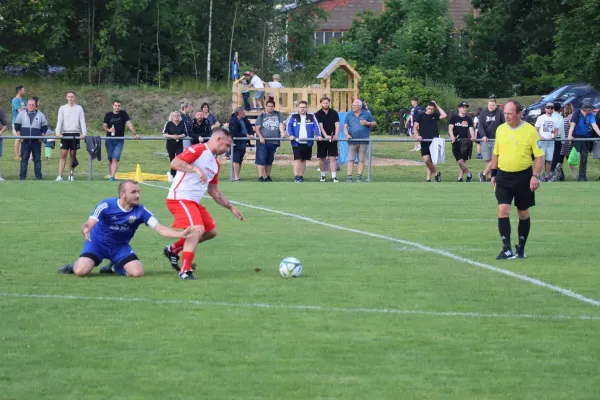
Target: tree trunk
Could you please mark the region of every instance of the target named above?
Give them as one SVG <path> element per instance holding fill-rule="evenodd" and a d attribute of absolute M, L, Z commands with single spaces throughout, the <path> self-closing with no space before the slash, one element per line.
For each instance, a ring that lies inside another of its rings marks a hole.
<path fill-rule="evenodd" d="M 92 82 L 92 68 L 94 51 L 95 25 L 95 0 L 91 0 L 91 7 L 88 1 L 88 83 L 91 84 Z"/>
<path fill-rule="evenodd" d="M 137 74 L 136 81 L 136 85 L 139 85 L 140 70 L 141 56 L 142 44 L 140 41 L 139 48 L 138 59 Z"/>
<path fill-rule="evenodd" d="M 209 11 L 209 16 L 208 39 L 208 43 L 207 66 L 207 89 L 210 85 L 210 81 L 211 55 L 212 33 L 212 24 L 213 4 L 213 0 L 210 0 Z"/>
<path fill-rule="evenodd" d="M 192 51 L 194 66 L 196 82 L 198 79 L 198 71 L 197 67 L 196 56 L 194 47 L 193 42 L 188 30 L 186 30 L 186 33 L 188 37 Z"/>
<path fill-rule="evenodd" d="M 234 34 L 237 16 L 237 12 L 239 3 L 237 2 L 236 2 L 232 27 L 230 41 L 229 56 L 229 60 L 228 69 L 231 68 L 231 64 L 232 50 Z M 228 85 L 230 82 L 231 74 L 232 73 L 228 74 Z M 238 62 L 239 64 L 239 59 Z"/>
<path fill-rule="evenodd" d="M 160 22 L 160 1 L 161 0 L 157 1 L 157 22 L 156 39 L 156 43 L 158 55 L 158 82 L 159 90 L 161 87 L 161 58 L 159 42 Z"/>
<path fill-rule="evenodd" d="M 263 19 L 263 38 L 262 43 L 261 62 L 261 69 L 260 67 L 261 73 L 264 73 L 264 55 L 265 51 L 266 35 L 267 25 L 265 19 Z"/>

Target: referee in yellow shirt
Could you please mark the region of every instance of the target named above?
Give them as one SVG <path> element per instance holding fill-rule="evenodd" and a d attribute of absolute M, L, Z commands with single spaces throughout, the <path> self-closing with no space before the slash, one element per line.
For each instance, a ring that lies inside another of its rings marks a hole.
<path fill-rule="evenodd" d="M 495 187 L 495 194 L 498 201 L 498 226 L 503 245 L 503 249 L 497 257 L 498 260 L 506 259 L 525 258 L 525 246 L 530 229 L 530 221 L 529 208 L 535 205 L 535 197 L 534 192 L 539 188 L 539 175 L 544 163 L 544 152 L 541 148 L 541 143 L 535 127 L 521 120 L 522 106 L 518 101 L 511 100 L 506 103 L 504 110 L 505 123 L 499 126 L 497 130 L 491 165 L 491 182 Z M 516 247 L 516 254 L 512 252 L 510 214 L 513 197 L 519 216 L 518 235 L 519 243 Z M 532 169 L 532 159 L 535 159 L 535 164 Z"/>

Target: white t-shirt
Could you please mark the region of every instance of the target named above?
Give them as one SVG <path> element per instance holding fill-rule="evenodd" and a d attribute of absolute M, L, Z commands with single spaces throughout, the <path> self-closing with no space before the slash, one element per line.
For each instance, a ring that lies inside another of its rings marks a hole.
<path fill-rule="evenodd" d="M 552 139 L 553 132 L 558 128 L 557 121 L 554 117 L 544 114 L 539 117 L 536 121 L 535 127 L 537 128 L 539 134 L 545 139 Z"/>
<path fill-rule="evenodd" d="M 205 144 L 197 144 L 189 147 L 182 153 L 176 156 L 186 162 L 195 166 L 204 171 L 208 178 L 208 182 L 203 184 L 200 180 L 200 176 L 195 172 L 186 172 L 178 171 L 174 179 L 168 194 L 167 199 L 172 200 L 189 200 L 199 203 L 206 192 L 209 184 L 218 184 L 218 176 L 220 165 L 213 154 Z"/>
<path fill-rule="evenodd" d="M 306 126 L 306 115 L 300 115 L 301 120 L 300 123 L 298 142 L 301 143 L 307 143 L 307 141 L 305 140 L 299 140 L 302 139 L 307 139 L 308 136 Z"/>
<path fill-rule="evenodd" d="M 275 89 L 279 88 L 283 88 L 283 86 L 280 82 L 274 81 L 269 83 L 270 88 L 275 88 Z M 274 97 L 274 93 L 272 91 L 270 94 L 271 97 Z"/>
<path fill-rule="evenodd" d="M 262 80 L 256 75 L 253 78 L 252 76 L 251 82 L 250 82 L 253 87 L 257 89 L 264 89 L 264 85 Z"/>

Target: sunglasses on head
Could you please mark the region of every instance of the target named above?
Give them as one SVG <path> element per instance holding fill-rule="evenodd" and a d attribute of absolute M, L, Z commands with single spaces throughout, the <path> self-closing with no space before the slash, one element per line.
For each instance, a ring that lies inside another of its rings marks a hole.
<path fill-rule="evenodd" d="M 554 107 L 552 106 L 547 106 L 546 109 L 554 109 Z"/>

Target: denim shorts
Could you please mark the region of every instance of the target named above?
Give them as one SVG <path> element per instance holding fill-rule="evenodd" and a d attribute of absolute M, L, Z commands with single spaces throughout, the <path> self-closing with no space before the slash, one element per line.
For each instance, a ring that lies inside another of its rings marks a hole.
<path fill-rule="evenodd" d="M 276 150 L 278 146 L 275 143 L 266 141 L 264 145 L 257 141 L 256 148 L 256 157 L 255 164 L 262 166 L 271 166 L 273 163 Z"/>
<path fill-rule="evenodd" d="M 105 141 L 105 143 L 108 161 L 114 159 L 118 161 L 120 160 L 120 159 L 124 144 L 124 140 L 113 139 L 109 139 Z"/>

